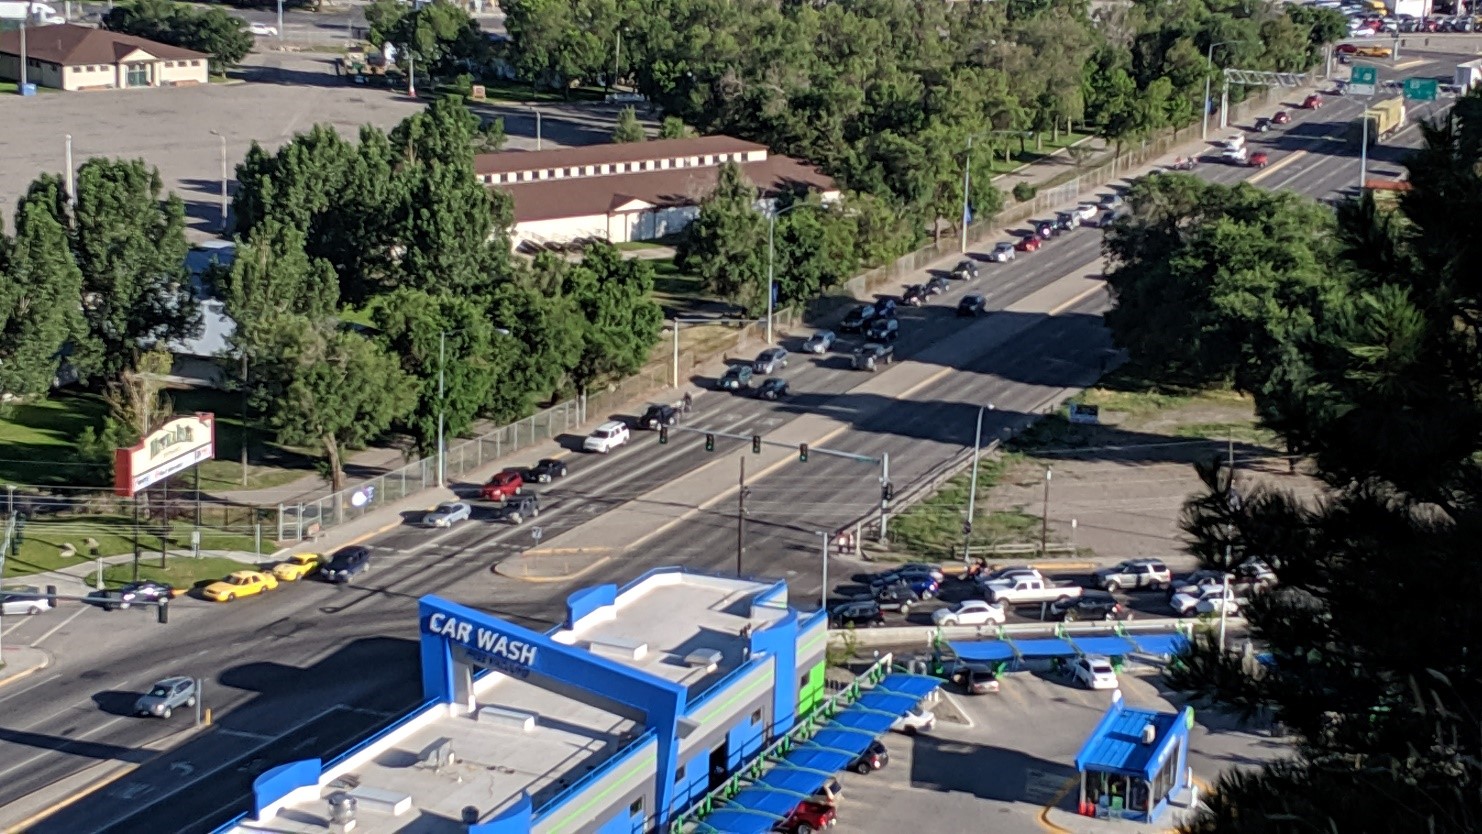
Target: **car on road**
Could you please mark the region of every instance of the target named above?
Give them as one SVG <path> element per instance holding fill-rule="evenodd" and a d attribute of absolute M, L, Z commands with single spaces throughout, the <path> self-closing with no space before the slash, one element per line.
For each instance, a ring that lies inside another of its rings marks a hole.
<path fill-rule="evenodd" d="M 278 29 L 271 25 L 259 22 L 251 22 L 248 26 L 249 33 L 255 36 L 278 36 Z"/>
<path fill-rule="evenodd" d="M 940 593 L 941 581 L 928 573 L 922 572 L 898 572 L 884 575 L 870 581 L 871 593 L 878 589 L 902 584 L 921 599 L 931 599 Z"/>
<path fill-rule="evenodd" d="M 152 716 L 169 720 L 175 709 L 195 707 L 197 695 L 196 680 L 180 675 L 158 681 L 150 687 L 149 691 L 137 699 L 134 706 L 134 714 L 141 716 Z"/>
<path fill-rule="evenodd" d="M 1021 238 L 1015 246 L 1017 251 L 1026 252 L 1038 252 L 1042 247 L 1042 240 L 1038 237 L 1033 235 L 1029 235 Z"/>
<path fill-rule="evenodd" d="M 1071 664 L 1069 674 L 1072 679 L 1092 690 L 1100 690 L 1115 689 L 1119 686 L 1115 670 L 1109 658 L 1099 655 L 1081 656 Z"/>
<path fill-rule="evenodd" d="M 583 441 L 583 447 L 585 451 L 607 454 L 630 441 L 630 433 L 627 425 L 621 421 L 611 420 L 601 424 L 592 431 Z"/>
<path fill-rule="evenodd" d="M 1235 617 L 1239 612 L 1242 601 L 1237 597 L 1234 589 L 1227 590 L 1223 587 L 1212 587 L 1195 592 L 1176 594 L 1169 601 L 1170 606 L 1179 617 L 1186 617 L 1208 615 L 1218 615 L 1222 607 L 1226 615 Z"/>
<path fill-rule="evenodd" d="M 49 598 L 38 588 L 30 586 L 19 586 L 4 589 L 0 594 L 0 613 L 6 616 L 27 615 L 39 614 L 49 610 L 53 607 Z"/>
<path fill-rule="evenodd" d="M 526 474 L 527 479 L 539 483 L 548 483 L 557 478 L 566 477 L 568 470 L 567 466 L 561 459 L 547 458 L 538 461 Z"/>
<path fill-rule="evenodd" d="M 882 317 L 894 317 L 897 313 L 897 302 L 895 298 L 886 296 L 878 298 L 874 303 L 874 307 L 877 318 Z"/>
<path fill-rule="evenodd" d="M 1071 210 L 1077 221 L 1083 224 L 1086 224 L 1095 219 L 1101 208 L 1093 204 L 1085 203 L 1087 204 L 1080 204 Z"/>
<path fill-rule="evenodd" d="M 497 509 L 495 515 L 497 519 L 516 525 L 520 524 L 527 519 L 537 517 L 540 511 L 538 496 L 531 494 L 526 494 L 512 499 Z"/>
<path fill-rule="evenodd" d="M 991 667 L 982 664 L 964 663 L 958 661 L 943 669 L 943 675 L 961 688 L 968 695 L 978 695 L 995 693 L 1000 690 L 1000 682 L 996 673 Z"/>
<path fill-rule="evenodd" d="M 1300 105 L 1301 109 L 1320 109 L 1323 105 L 1323 97 L 1319 94 L 1311 94 L 1306 97 Z"/>
<path fill-rule="evenodd" d="M 893 362 L 894 346 L 876 343 L 869 343 L 855 350 L 852 359 L 853 369 L 874 371 L 881 365 L 888 365 Z"/>
<path fill-rule="evenodd" d="M 1002 624 L 1006 619 L 1004 607 L 977 599 L 969 599 L 958 602 L 947 608 L 938 609 L 932 612 L 933 624 L 941 627 L 958 626 L 977 626 Z"/>
<path fill-rule="evenodd" d="M 1043 221 L 1036 221 L 1034 225 L 1034 231 L 1036 236 L 1043 240 L 1047 240 L 1058 234 L 1059 230 L 1053 221 L 1047 220 Z"/>
<path fill-rule="evenodd" d="M 992 261 L 1002 263 L 1014 260 L 1016 251 L 1015 244 L 1008 242 L 1001 242 L 996 245 L 993 250 L 988 253 L 987 258 Z"/>
<path fill-rule="evenodd" d="M 1275 125 L 1288 125 L 1291 121 L 1291 116 L 1289 112 L 1284 110 L 1276 112 L 1271 118 L 1272 123 Z"/>
<path fill-rule="evenodd" d="M 341 548 L 333 553 L 318 574 L 323 580 L 335 584 L 353 582 L 356 576 L 369 571 L 371 554 L 367 547 L 351 545 Z"/>
<path fill-rule="evenodd" d="M 946 276 L 938 274 L 931 276 L 923 286 L 929 296 L 933 296 L 947 292 L 951 287 L 951 280 Z"/>
<path fill-rule="evenodd" d="M 155 603 L 167 601 L 179 594 L 171 584 L 152 580 L 141 580 L 127 583 L 120 588 L 119 599 L 125 608 L 132 603 Z"/>
<path fill-rule="evenodd" d="M 934 728 L 936 719 L 934 713 L 918 704 L 896 720 L 891 726 L 890 730 L 910 735 L 930 731 Z"/>
<path fill-rule="evenodd" d="M 469 520 L 472 515 L 472 508 L 469 504 L 462 502 L 444 502 L 423 517 L 422 522 L 424 526 L 435 528 L 450 528 L 456 523 Z"/>
<path fill-rule="evenodd" d="M 809 800 L 801 802 L 781 821 L 774 826 L 774 830 L 786 834 L 813 834 L 834 826 L 836 819 L 835 807 Z"/>
<path fill-rule="evenodd" d="M 1272 126 L 1272 120 L 1267 117 L 1262 117 L 1255 120 L 1252 127 L 1254 131 L 1263 133 L 1269 131 Z"/>
<path fill-rule="evenodd" d="M 1124 589 L 1147 589 L 1156 590 L 1168 587 L 1172 580 L 1172 575 L 1166 564 L 1158 559 L 1143 558 L 1124 561 L 1114 566 L 1094 570 L 1095 584 L 1109 592 L 1114 592 Z"/>
<path fill-rule="evenodd" d="M 882 610 L 897 612 L 904 616 L 908 614 L 913 606 L 922 599 L 911 587 L 909 583 L 900 582 L 871 589 L 873 598 Z"/>
<path fill-rule="evenodd" d="M 1236 165 L 1247 165 L 1249 162 L 1249 151 L 1244 147 L 1228 148 L 1221 153 L 1221 160 L 1227 164 Z"/>
<path fill-rule="evenodd" d="M 1249 155 L 1247 163 L 1250 167 L 1263 168 L 1269 164 L 1269 155 L 1265 152 L 1256 152 Z"/>
<path fill-rule="evenodd" d="M 872 600 L 857 600 L 835 606 L 829 613 L 829 623 L 832 628 L 842 628 L 848 626 L 868 626 L 872 627 L 884 625 L 885 619 L 880 606 Z"/>
<path fill-rule="evenodd" d="M 945 579 L 945 573 L 938 564 L 922 562 L 907 562 L 892 570 L 899 572 L 916 572 L 929 574 L 939 582 Z"/>
<path fill-rule="evenodd" d="M 1076 213 L 1068 211 L 1062 211 L 1056 213 L 1053 221 L 1055 230 L 1058 232 L 1063 231 L 1067 232 L 1075 229 L 1078 225 Z"/>
<path fill-rule="evenodd" d="M 956 310 L 956 316 L 961 317 L 971 317 L 982 315 L 986 310 L 986 300 L 984 296 L 980 294 L 970 294 L 961 299 Z"/>
<path fill-rule="evenodd" d="M 977 265 L 973 260 L 967 259 L 963 259 L 956 264 L 951 272 L 951 277 L 960 280 L 973 280 L 979 278 L 979 269 Z"/>
<path fill-rule="evenodd" d="M 864 304 L 851 309 L 840 322 L 839 329 L 844 332 L 861 332 L 865 328 L 869 321 L 875 318 L 877 314 L 874 304 Z"/>
<path fill-rule="evenodd" d="M 864 775 L 880 770 L 887 766 L 889 762 L 889 752 L 880 741 L 875 740 L 870 743 L 868 748 L 862 753 L 849 765 L 849 769 L 859 774 Z"/>
<path fill-rule="evenodd" d="M 788 366 L 787 351 L 779 346 L 763 350 L 753 362 L 753 370 L 759 374 L 770 374 L 780 371 Z"/>
<path fill-rule="evenodd" d="M 1356 57 L 1385 58 L 1391 58 L 1393 55 L 1393 49 L 1387 46 L 1370 45 L 1357 48 L 1355 53 Z"/>
<path fill-rule="evenodd" d="M 777 401 L 787 396 L 789 392 L 789 383 L 785 379 L 778 377 L 771 377 L 763 382 L 756 392 L 757 398 L 773 401 Z"/>
<path fill-rule="evenodd" d="M 1251 559 L 1235 567 L 1233 572 L 1234 580 L 1232 584 L 1244 590 L 1263 590 L 1277 584 L 1278 580 L 1276 574 L 1265 562 L 1258 559 Z"/>
<path fill-rule="evenodd" d="M 924 286 L 920 284 L 906 286 L 902 295 L 902 303 L 908 306 L 918 307 L 923 306 L 929 296 Z"/>
<path fill-rule="evenodd" d="M 881 317 L 871 321 L 866 330 L 866 337 L 873 342 L 886 342 L 893 341 L 898 338 L 900 329 L 900 321 L 893 317 Z"/>
<path fill-rule="evenodd" d="M 524 482 L 523 473 L 516 469 L 510 468 L 493 475 L 489 481 L 481 487 L 481 497 L 485 500 L 498 502 L 523 492 Z"/>
<path fill-rule="evenodd" d="M 717 389 L 736 392 L 750 388 L 752 379 L 755 373 L 753 367 L 749 364 L 741 365 L 731 365 L 717 383 Z"/>
<path fill-rule="evenodd" d="M 833 331 L 823 330 L 815 333 L 803 343 L 802 350 L 807 353 L 818 355 L 827 353 L 833 346 L 837 338 Z"/>
<path fill-rule="evenodd" d="M 1066 622 L 1079 621 L 1112 621 L 1118 619 L 1123 611 L 1121 604 L 1111 594 L 1103 592 L 1084 592 L 1079 598 L 1051 603 L 1048 610 L 1050 618 Z"/>
<path fill-rule="evenodd" d="M 1208 589 L 1223 587 L 1227 580 L 1233 580 L 1232 576 L 1221 571 L 1204 569 L 1193 572 L 1187 576 L 1172 581 L 1169 586 L 1168 595 L 1170 599 L 1176 595 L 1181 594 L 1199 595 Z"/>
<path fill-rule="evenodd" d="M 273 576 L 281 582 L 287 582 L 296 581 L 317 572 L 322 566 L 325 560 L 321 554 L 309 552 L 290 554 L 287 559 L 274 565 L 272 569 Z"/>
<path fill-rule="evenodd" d="M 972 579 L 978 586 L 980 590 L 985 590 L 995 583 L 1012 582 L 1021 579 L 1036 579 L 1041 578 L 1038 570 L 1029 567 L 1019 566 L 1000 568 L 988 573 L 979 573 L 964 577 Z"/>
<path fill-rule="evenodd" d="M 656 431 L 662 426 L 675 426 L 679 420 L 679 410 L 672 405 L 664 404 L 650 404 L 637 421 L 639 428 Z"/>
<path fill-rule="evenodd" d="M 202 592 L 205 599 L 221 602 L 230 602 L 238 598 L 261 594 L 278 587 L 278 581 L 272 574 L 250 570 L 235 571 L 223 579 L 208 585 Z"/>
<path fill-rule="evenodd" d="M 1071 582 L 1053 582 L 1035 571 L 1028 575 L 1019 574 L 1012 578 L 992 580 L 982 584 L 983 592 L 988 601 L 1008 607 L 1022 604 L 1043 603 L 1052 603 L 1075 598 L 1081 595 L 1084 589 Z"/>

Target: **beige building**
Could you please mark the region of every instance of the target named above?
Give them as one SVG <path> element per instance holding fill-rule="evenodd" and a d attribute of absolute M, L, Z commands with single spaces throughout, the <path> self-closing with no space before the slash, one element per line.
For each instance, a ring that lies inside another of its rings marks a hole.
<path fill-rule="evenodd" d="M 205 84 L 208 80 L 208 55 L 202 53 L 141 38 L 73 24 L 59 24 L 28 28 L 26 42 L 27 80 L 40 86 L 70 91 Z M 20 31 L 0 32 L 0 79 L 20 81 Z"/>
<path fill-rule="evenodd" d="M 759 191 L 759 210 L 767 211 L 779 195 L 802 191 L 819 193 L 826 202 L 839 198 L 838 186 L 827 175 L 794 158 L 771 154 L 766 146 L 727 136 L 707 137 L 607 144 L 542 151 L 507 151 L 476 156 L 475 171 L 483 185 L 504 189 L 513 197 L 515 220 L 513 243 L 526 249 L 587 238 L 603 239 L 616 243 L 661 238 L 684 229 L 697 216 L 699 202 L 715 188 L 721 166 L 735 162 Z"/>

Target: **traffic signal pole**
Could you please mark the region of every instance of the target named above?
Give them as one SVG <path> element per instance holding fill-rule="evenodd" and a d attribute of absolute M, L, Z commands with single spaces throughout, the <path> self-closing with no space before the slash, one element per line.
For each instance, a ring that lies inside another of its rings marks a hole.
<path fill-rule="evenodd" d="M 746 545 L 745 540 L 745 531 L 746 511 L 745 504 L 748 492 L 746 484 L 746 457 L 740 457 L 737 521 L 736 572 L 739 579 L 743 574 L 743 568 Z"/>

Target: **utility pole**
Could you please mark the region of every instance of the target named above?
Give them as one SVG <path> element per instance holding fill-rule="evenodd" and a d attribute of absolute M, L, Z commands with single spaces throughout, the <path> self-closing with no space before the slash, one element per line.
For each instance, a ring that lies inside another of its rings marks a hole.
<path fill-rule="evenodd" d="M 281 45 L 284 38 L 284 4 L 283 0 L 278 0 L 277 5 L 277 35 Z"/>
<path fill-rule="evenodd" d="M 970 559 L 970 541 L 973 521 L 975 517 L 975 500 L 981 451 L 981 440 L 984 412 L 994 410 L 994 405 L 990 403 L 985 406 L 980 406 L 977 417 L 973 457 L 971 465 L 970 494 L 966 519 L 963 524 L 964 544 L 963 558 L 965 565 Z"/>
<path fill-rule="evenodd" d="M 736 572 L 738 578 L 743 576 L 743 571 L 745 548 L 745 524 L 746 514 L 745 503 L 749 491 L 746 485 L 746 459 L 743 455 L 740 459 L 737 521 Z"/>
<path fill-rule="evenodd" d="M 19 29 L 19 81 L 17 93 L 23 95 L 28 82 L 27 67 L 28 60 L 27 41 L 27 31 L 32 15 L 32 5 L 29 1 L 27 4 L 25 17 L 21 22 Z"/>
<path fill-rule="evenodd" d="M 1225 572 L 1222 587 L 1222 595 L 1220 603 L 1219 644 L 1220 651 L 1224 653 L 1226 642 L 1227 609 L 1229 593 L 1229 574 Z"/>
<path fill-rule="evenodd" d="M 437 435 L 437 483 L 439 487 L 445 486 L 445 451 L 444 428 L 445 396 L 445 361 L 446 331 L 439 331 L 438 396 Z"/>
<path fill-rule="evenodd" d="M 1052 478 L 1052 470 L 1048 467 L 1046 468 L 1042 514 L 1041 548 L 1040 552 L 1042 557 L 1047 553 L 1048 521 L 1048 507 L 1050 492 L 1050 486 Z"/>
<path fill-rule="evenodd" d="M 828 597 L 828 581 L 829 533 L 825 531 L 814 531 L 822 540 L 821 564 L 822 588 L 820 592 L 820 610 L 826 610 Z"/>
<path fill-rule="evenodd" d="M 882 454 L 881 494 L 879 528 L 879 541 L 883 543 L 888 540 L 888 511 L 890 490 L 889 467 L 889 460 L 888 451 Z"/>
<path fill-rule="evenodd" d="M 242 485 L 247 488 L 249 481 L 249 455 L 250 433 L 248 417 L 249 392 L 248 385 L 248 355 L 244 350 L 241 357 L 242 367 L 242 396 L 241 400 L 242 414 L 241 453 Z"/>
<path fill-rule="evenodd" d="M 970 169 L 972 142 L 974 138 L 971 134 L 967 139 L 963 174 L 963 208 L 961 220 L 961 229 L 960 252 L 965 254 L 967 250 L 968 221 L 970 209 L 969 203 L 970 181 Z"/>
<path fill-rule="evenodd" d="M 614 67 L 612 82 L 610 86 L 613 90 L 617 90 L 618 81 L 620 70 L 620 66 L 622 39 L 622 29 L 620 26 L 616 32 L 616 45 Z"/>
<path fill-rule="evenodd" d="M 408 96 L 412 98 L 416 98 L 414 64 L 414 55 L 410 49 L 409 42 L 406 47 L 406 52 L 408 60 Z"/>
<path fill-rule="evenodd" d="M 223 132 L 212 130 L 211 133 L 220 139 L 220 166 L 221 170 L 220 189 L 220 219 L 221 231 L 224 235 L 227 231 L 228 207 L 228 175 L 226 138 Z"/>
<path fill-rule="evenodd" d="M 542 150 L 542 119 L 540 109 L 532 104 L 531 109 L 535 118 L 535 128 L 536 150 Z"/>
<path fill-rule="evenodd" d="M 72 134 L 65 134 L 65 184 L 67 196 L 71 206 L 75 208 L 76 204 L 76 197 L 73 160 Z"/>

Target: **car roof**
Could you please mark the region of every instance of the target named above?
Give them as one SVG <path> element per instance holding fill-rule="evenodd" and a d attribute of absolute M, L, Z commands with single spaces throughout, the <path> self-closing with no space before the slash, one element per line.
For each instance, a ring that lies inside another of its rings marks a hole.
<path fill-rule="evenodd" d="M 194 679 L 186 676 L 173 676 L 161 679 L 155 682 L 152 686 L 158 686 L 162 685 L 171 686 L 181 682 L 190 682 Z"/>
<path fill-rule="evenodd" d="M 984 295 L 977 293 L 972 293 L 963 297 L 962 302 L 966 302 L 970 300 L 984 300 Z"/>

